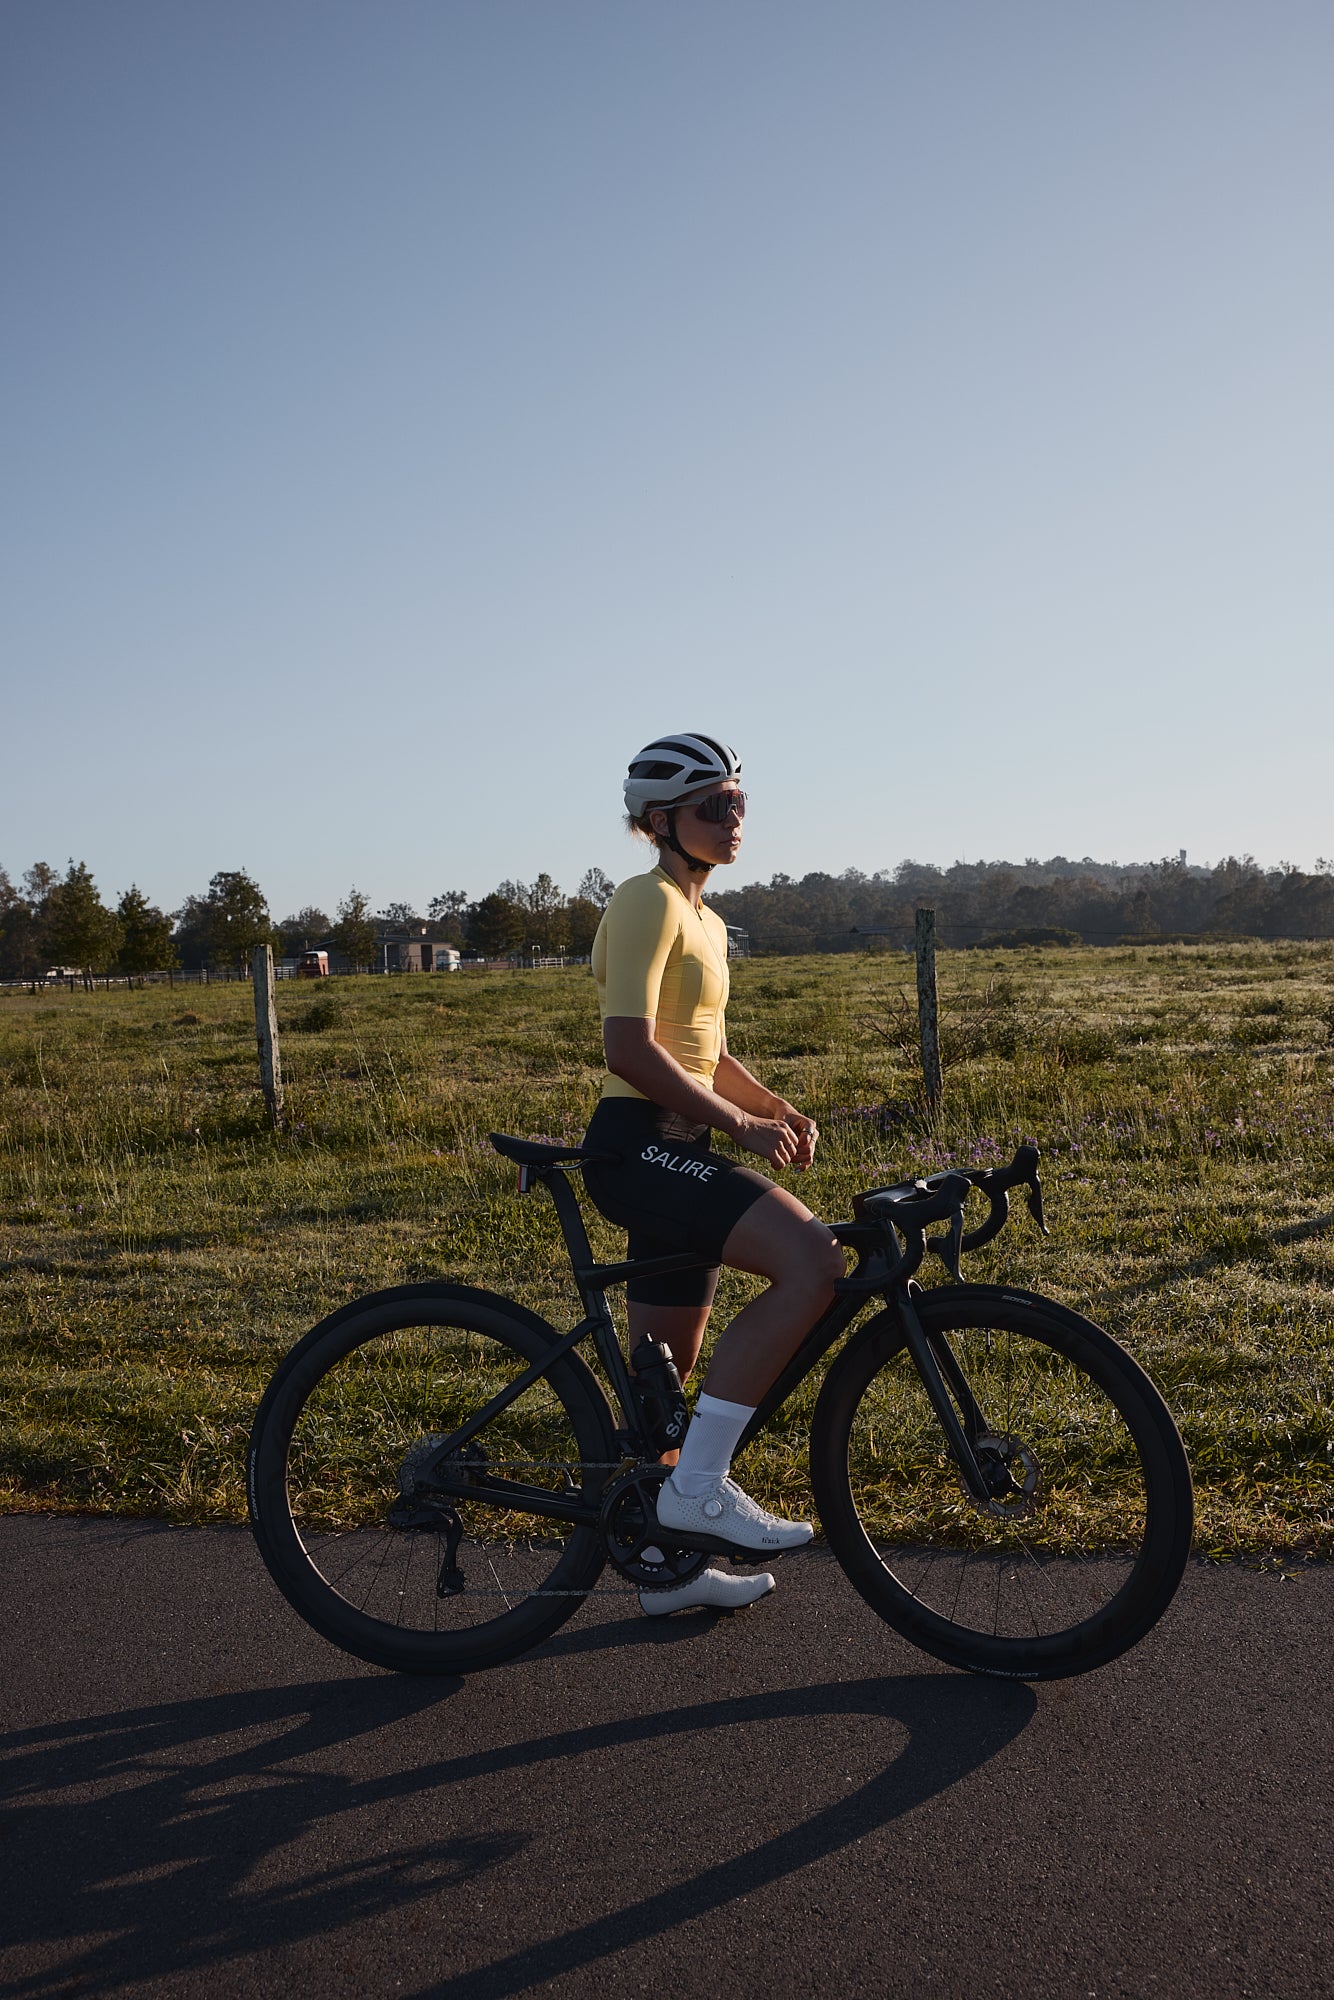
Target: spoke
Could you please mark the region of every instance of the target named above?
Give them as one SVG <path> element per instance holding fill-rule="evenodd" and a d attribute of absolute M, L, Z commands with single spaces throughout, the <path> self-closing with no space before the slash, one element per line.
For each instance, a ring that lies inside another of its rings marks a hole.
<path fill-rule="evenodd" d="M 360 1527 L 349 1532 L 352 1549 L 350 1560 L 331 1575 L 321 1567 L 321 1572 L 329 1583 L 336 1587 L 357 1568 L 364 1564 L 369 1558 L 370 1553 L 362 1539 L 369 1531 Z M 335 1540 L 344 1540 L 342 1534 L 334 1536 Z"/>
<path fill-rule="evenodd" d="M 383 1537 L 384 1546 L 370 1582 L 370 1588 L 362 1594 L 359 1608 L 365 1610 L 378 1583 L 389 1556 L 393 1538 L 387 1534 Z"/>
<path fill-rule="evenodd" d="M 508 1607 L 510 1604 L 510 1598 L 500 1585 L 500 1579 L 495 1568 L 494 1562 L 488 1555 L 487 1563 L 493 1577 L 499 1589 L 499 1593 L 505 1600 Z"/>
<path fill-rule="evenodd" d="M 963 1562 L 960 1566 L 958 1580 L 956 1586 L 954 1598 L 949 1615 L 950 1621 L 954 1619 L 968 1566 L 972 1558 L 972 1552 L 970 1548 L 965 1551 Z"/>
<path fill-rule="evenodd" d="M 1024 1601 L 1035 1638 L 1042 1636 L 1042 1629 L 1034 1612 L 1025 1581 L 1022 1564 L 1015 1569 L 1015 1577 Z"/>
<path fill-rule="evenodd" d="M 401 1626 L 407 1595 L 408 1585 L 414 1551 L 415 1537 L 409 1534 L 406 1538 L 407 1544 L 402 1583 L 396 1613 L 395 1624 Z"/>

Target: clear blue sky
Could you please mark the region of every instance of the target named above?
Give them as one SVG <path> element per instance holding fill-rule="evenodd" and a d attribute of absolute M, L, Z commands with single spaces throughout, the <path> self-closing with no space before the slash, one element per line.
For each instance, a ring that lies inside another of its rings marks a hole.
<path fill-rule="evenodd" d="M 707 728 L 742 748 L 753 809 L 733 884 L 783 871 L 1035 854 L 1311 861 L 1334 852 L 1330 749 L 1334 702 L 1334 11 L 1325 0 L 1105 0 L 1102 5 L 886 0 L 8 0 L 0 14 L 0 177 L 4 287 L 1 863 L 87 858 L 107 894 L 135 881 L 169 907 L 222 867 L 248 866 L 278 913 L 361 885 L 377 904 L 549 870 L 568 890 L 590 863 L 618 878 L 644 863 L 618 827 L 620 774 L 641 741 L 665 728 Z"/>

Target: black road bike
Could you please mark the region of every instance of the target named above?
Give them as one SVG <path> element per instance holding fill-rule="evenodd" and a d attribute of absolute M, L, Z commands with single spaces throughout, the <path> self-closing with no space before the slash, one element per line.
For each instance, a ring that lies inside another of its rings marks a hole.
<path fill-rule="evenodd" d="M 662 1452 L 681 1439 L 687 1410 L 666 1349 L 643 1342 L 627 1363 L 605 1293 L 631 1276 L 700 1266 L 690 1254 L 597 1265 L 567 1171 L 595 1155 L 492 1134 L 492 1145 L 520 1168 L 519 1191 L 543 1184 L 555 1203 L 585 1315 L 567 1334 L 509 1298 L 446 1282 L 402 1286 L 366 1296 L 323 1319 L 280 1363 L 254 1421 L 247 1468 L 252 1526 L 268 1569 L 290 1603 L 315 1630 L 358 1657 L 400 1671 L 449 1675 L 500 1664 L 556 1631 L 611 1567 L 622 1590 L 668 1588 L 697 1574 L 716 1547 L 655 1526 Z M 1172 1417 L 1147 1375 L 1109 1335 L 1071 1310 L 1022 1290 L 961 1282 L 959 1257 L 998 1234 L 1017 1186 L 1045 1235 L 1036 1147 L 1024 1146 L 1006 1169 L 941 1175 L 864 1192 L 832 1233 L 858 1260 L 755 1413 L 740 1448 L 763 1428 L 835 1343 L 861 1319 L 825 1374 L 810 1426 L 810 1473 L 823 1534 L 851 1582 L 880 1617 L 927 1652 L 962 1669 L 1034 1680 L 1080 1673 L 1114 1659 L 1149 1631 L 1173 1597 L 1190 1549 L 1193 1512 L 1189 1466 Z M 924 1290 L 913 1276 L 930 1249 L 955 1282 Z M 990 1203 L 980 1227 L 964 1230 L 964 1204 L 975 1189 Z M 577 1348 L 590 1339 L 621 1418 Z"/>

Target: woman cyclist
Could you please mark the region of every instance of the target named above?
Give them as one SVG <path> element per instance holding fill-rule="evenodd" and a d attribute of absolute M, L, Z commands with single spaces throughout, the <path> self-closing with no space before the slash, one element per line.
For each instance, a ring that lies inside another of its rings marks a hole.
<path fill-rule="evenodd" d="M 710 1150 L 715 1129 L 777 1171 L 810 1166 L 818 1134 L 814 1121 L 760 1084 L 727 1050 L 723 1014 L 729 990 L 726 927 L 701 899 L 710 871 L 736 859 L 746 806 L 737 753 L 717 739 L 691 732 L 657 738 L 634 758 L 624 788 L 629 827 L 658 847 L 657 866 L 619 886 L 605 911 L 592 948 L 608 1074 L 584 1144 L 617 1160 L 585 1168 L 587 1192 L 605 1218 L 628 1231 L 631 1258 L 692 1250 L 708 1256 L 711 1267 L 629 1282 L 628 1307 L 631 1348 L 643 1337 L 666 1343 L 684 1381 L 698 1357 L 721 1264 L 766 1277 L 769 1288 L 741 1310 L 720 1337 L 676 1465 L 659 1493 L 659 1526 L 708 1534 L 755 1558 L 809 1541 L 812 1524 L 786 1521 L 761 1510 L 728 1476 L 732 1453 L 756 1405 L 831 1297 L 846 1262 L 831 1234 L 798 1199 L 766 1176 Z M 771 1574 L 736 1575 L 709 1568 L 685 1585 L 641 1594 L 643 1609 L 654 1614 L 697 1606 L 736 1609 L 773 1589 Z"/>

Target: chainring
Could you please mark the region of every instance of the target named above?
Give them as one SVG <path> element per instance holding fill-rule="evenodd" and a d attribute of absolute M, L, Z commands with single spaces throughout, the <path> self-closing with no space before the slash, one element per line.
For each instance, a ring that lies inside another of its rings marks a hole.
<path fill-rule="evenodd" d="M 658 1464 L 636 1466 L 609 1482 L 599 1520 L 608 1559 L 614 1568 L 641 1590 L 648 1592 L 673 1588 L 697 1576 L 710 1560 L 706 1552 L 672 1545 L 656 1525 L 656 1495 L 672 1468 Z"/>

